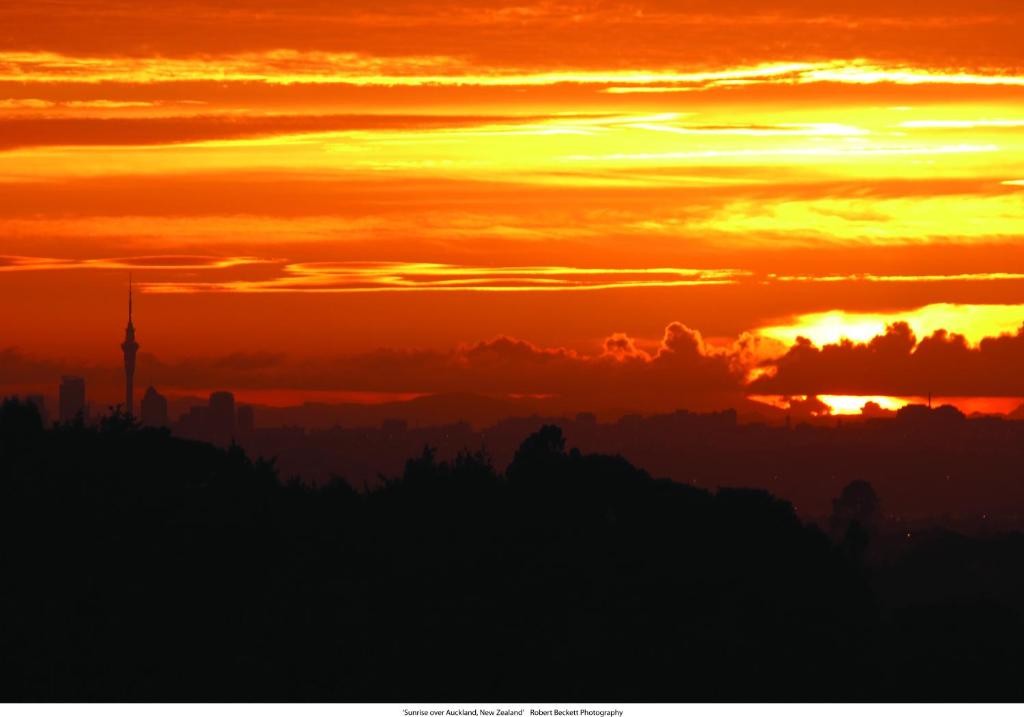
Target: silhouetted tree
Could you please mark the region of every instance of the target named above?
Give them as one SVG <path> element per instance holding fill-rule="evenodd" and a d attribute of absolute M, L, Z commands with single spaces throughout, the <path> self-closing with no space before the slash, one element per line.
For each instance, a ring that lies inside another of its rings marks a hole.
<path fill-rule="evenodd" d="M 881 509 L 880 502 L 871 484 L 863 480 L 857 480 L 848 484 L 833 502 L 833 511 L 829 522 L 830 532 L 834 539 L 841 544 L 846 552 L 857 561 L 862 561 L 873 536 L 877 533 L 881 519 Z"/>
<path fill-rule="evenodd" d="M 23 450 L 34 444 L 42 434 L 44 427 L 37 406 L 30 402 L 22 402 L 16 398 L 5 398 L 0 404 L 0 453 L 17 450 Z"/>
<path fill-rule="evenodd" d="M 504 477 L 485 453 L 466 451 L 443 461 L 431 447 L 407 462 L 403 473 L 364 493 L 337 479 L 321 486 L 297 479 L 281 483 L 271 462 L 253 461 L 237 446 L 221 449 L 122 421 L 45 431 L 20 404 L 0 404 L 0 572 L 0 698 L 37 700 L 626 701 L 927 698 L 952 695 L 989 699 L 1021 698 L 1022 595 L 1018 567 L 1024 548 L 1019 537 L 986 542 L 936 540 L 871 576 L 855 567 L 820 530 L 802 523 L 792 505 L 763 490 L 722 488 L 715 492 L 653 477 L 620 456 L 567 451 L 562 430 L 547 425 L 522 443 Z M 836 512 L 869 521 L 879 510 L 871 486 L 844 490 Z"/>
<path fill-rule="evenodd" d="M 566 459 L 565 448 L 565 440 L 560 427 L 553 425 L 544 425 L 535 433 L 526 438 L 517 451 L 508 469 L 508 475 L 511 480 L 541 480 L 556 472 L 563 466 Z"/>
<path fill-rule="evenodd" d="M 852 523 L 858 524 L 866 533 L 870 534 L 876 531 L 881 520 L 881 505 L 877 495 L 869 482 L 862 480 L 855 480 L 846 485 L 839 496 L 833 502 L 833 510 L 830 519 L 830 529 L 833 536 L 841 538 L 846 534 L 849 527 Z"/>

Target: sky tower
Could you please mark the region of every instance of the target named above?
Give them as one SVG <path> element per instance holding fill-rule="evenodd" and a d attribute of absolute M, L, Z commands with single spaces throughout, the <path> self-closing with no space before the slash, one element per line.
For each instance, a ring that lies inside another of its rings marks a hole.
<path fill-rule="evenodd" d="M 129 275 L 128 316 L 128 321 L 125 332 L 125 339 L 121 346 L 124 357 L 126 387 L 125 402 L 125 411 L 130 416 L 134 416 L 133 386 L 136 356 L 139 346 L 135 339 L 135 331 L 132 319 L 132 292 L 131 275 Z"/>

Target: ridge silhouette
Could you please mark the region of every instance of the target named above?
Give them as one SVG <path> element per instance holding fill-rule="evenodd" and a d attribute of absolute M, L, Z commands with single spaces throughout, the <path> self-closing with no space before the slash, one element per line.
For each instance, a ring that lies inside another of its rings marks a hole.
<path fill-rule="evenodd" d="M 980 540 L 943 532 L 870 561 L 871 550 L 852 552 L 797 516 L 792 505 L 762 490 L 723 488 L 715 492 L 651 476 L 621 457 L 568 450 L 562 429 L 548 424 L 522 442 L 507 470 L 500 474 L 484 452 L 464 452 L 444 461 L 428 446 L 400 474 L 360 492 L 338 478 L 319 485 L 278 478 L 273 461 L 251 460 L 242 449 L 183 440 L 114 411 L 94 427 L 81 422 L 45 428 L 34 406 L 10 400 L 0 405 L 0 571 L 6 582 L 0 598 L 0 699 L 11 700 L 568 701 L 837 700 L 1021 700 L 1024 536 L 1013 534 Z M 874 515 L 865 486 L 855 486 L 836 502 L 837 517 Z"/>
<path fill-rule="evenodd" d="M 309 482 L 321 483 L 341 474 L 355 486 L 376 485 L 379 474 L 396 475 L 403 471 L 404 460 L 428 444 L 436 448 L 439 460 L 450 461 L 462 450 L 487 450 L 499 472 L 508 467 L 523 441 L 546 425 L 558 425 L 568 443 L 582 451 L 617 454 L 654 474 L 713 491 L 722 486 L 764 489 L 795 504 L 801 517 L 827 528 L 834 500 L 848 483 L 868 480 L 884 506 L 886 520 L 902 522 L 906 528 L 940 524 L 948 528 L 977 535 L 1024 528 L 1024 485 L 1019 478 L 1024 446 L 1024 421 L 987 417 L 966 417 L 951 407 L 910 406 L 885 418 L 847 417 L 773 424 L 741 421 L 734 410 L 701 414 L 685 411 L 647 416 L 629 415 L 612 422 L 598 422 L 592 413 L 569 418 L 538 415 L 506 419 L 479 429 L 465 422 L 436 425 L 414 425 L 391 419 L 375 425 L 346 425 L 318 428 L 270 424 L 267 416 L 257 410 L 255 427 L 239 434 L 238 441 L 252 457 L 276 458 L 282 476 L 300 475 Z"/>

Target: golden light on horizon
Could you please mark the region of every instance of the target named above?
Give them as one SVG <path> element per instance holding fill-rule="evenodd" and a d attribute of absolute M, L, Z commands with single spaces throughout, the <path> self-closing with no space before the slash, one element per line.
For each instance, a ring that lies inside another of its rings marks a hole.
<path fill-rule="evenodd" d="M 781 8 L 774 12 L 698 12 L 684 7 L 582 5 L 569 19 L 561 6 L 529 2 L 512 12 L 461 5 L 332 8 L 302 3 L 231 10 L 200 0 L 184 16 L 165 7 L 118 7 L 96 0 L 63 17 L 29 5 L 0 15 L 0 186 L 0 300 L 32 308 L 0 319 L 4 355 L 75 356 L 98 366 L 110 360 L 109 341 L 124 272 L 131 268 L 140 289 L 140 342 L 163 360 L 286 352 L 336 357 L 377 351 L 445 351 L 500 335 L 585 356 L 618 333 L 656 347 L 666 326 L 678 321 L 724 347 L 760 339 L 752 355 L 777 355 L 801 335 L 820 345 L 842 340 L 869 341 L 894 321 L 906 320 L 919 338 L 941 329 L 979 339 L 1017 330 L 1024 318 L 1024 190 L 1024 118 L 1015 11 L 988 18 L 923 11 L 910 3 L 850 9 Z"/>
<path fill-rule="evenodd" d="M 834 415 L 854 415 L 862 413 L 865 406 L 870 403 L 877 404 L 881 410 L 894 411 L 912 403 L 920 403 L 920 401 L 888 396 L 848 396 L 823 394 L 816 397 L 828 406 Z"/>
<path fill-rule="evenodd" d="M 933 304 L 911 310 L 883 314 L 859 313 L 836 310 L 799 316 L 791 324 L 763 327 L 758 332 L 788 344 L 800 337 L 806 338 L 816 345 L 836 344 L 844 340 L 864 343 L 885 333 L 886 327 L 896 322 L 906 322 L 919 340 L 940 330 L 963 335 L 973 344 L 985 337 L 1016 333 L 1024 323 L 1024 304 L 1016 305 L 983 304 L 973 305 Z"/>
<path fill-rule="evenodd" d="M 822 394 L 818 395 L 773 396 L 757 395 L 749 396 L 752 400 L 787 411 L 795 404 L 816 400 L 826 408 L 813 414 L 820 418 L 831 416 L 837 417 L 850 416 L 880 417 L 890 415 L 909 405 L 927 406 L 930 399 L 933 408 L 946 405 L 954 407 L 966 415 L 978 414 L 985 415 L 1009 414 L 1024 405 L 1024 398 L 980 396 L 976 397 L 856 395 L 841 395 Z"/>

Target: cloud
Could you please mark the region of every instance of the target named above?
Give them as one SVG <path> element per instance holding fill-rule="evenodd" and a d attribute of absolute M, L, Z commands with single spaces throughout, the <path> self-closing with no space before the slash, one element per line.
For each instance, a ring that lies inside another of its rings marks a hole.
<path fill-rule="evenodd" d="M 619 361 L 633 360 L 635 359 L 647 361 L 651 360 L 651 355 L 646 351 L 638 347 L 636 340 L 623 333 L 616 333 L 605 339 L 603 347 L 603 355 L 611 357 Z"/>
<path fill-rule="evenodd" d="M 183 270 L 187 271 L 224 269 L 269 263 L 269 260 L 252 257 L 222 257 L 195 255 L 164 255 L 85 259 L 0 255 L 0 272 L 46 271 L 61 270 L 88 270 L 92 269 L 113 270 L 151 269 L 158 270 Z"/>
<path fill-rule="evenodd" d="M 765 186 L 771 170 L 765 167 L 754 177 L 740 170 L 733 183 L 707 170 L 705 186 L 688 186 L 654 172 L 641 178 L 634 172 L 592 171 L 606 186 L 589 186 L 587 173 L 556 179 L 572 186 L 541 185 L 554 176 L 498 174 L 507 181 L 457 181 L 441 176 L 396 176 L 385 182 L 379 172 L 360 181 L 357 174 L 281 172 L 276 179 L 267 175 L 239 174 L 142 176 L 4 182 L 0 198 L 0 233 L 29 247 L 42 239 L 66 237 L 68 245 L 103 244 L 93 252 L 123 251 L 123 240 L 144 241 L 179 251 L 201 251 L 198 245 L 235 245 L 237 253 L 253 253 L 254 247 L 313 242 L 395 241 L 407 247 L 404 257 L 438 257 L 437 247 L 459 243 L 577 241 L 607 255 L 626 243 L 665 258 L 689 247 L 772 249 L 839 246 L 862 250 L 875 246 L 896 246 L 1012 244 L 1024 231 L 1023 194 L 1015 187 L 992 181 L 859 184 L 792 180 Z M 957 280 L 957 266 L 943 266 L 941 270 L 913 273 Z M 884 281 L 885 274 L 848 266 L 867 280 Z M 776 269 L 778 276 L 802 277 L 795 272 Z"/>
<path fill-rule="evenodd" d="M 711 349 L 698 332 L 678 323 L 671 323 L 652 352 L 637 350 L 635 339 L 620 333 L 603 341 L 604 350 L 587 354 L 560 347 L 543 347 L 507 335 L 457 347 L 447 351 L 377 349 L 334 358 L 297 359 L 276 353 L 238 353 L 217 357 L 195 357 L 167 363 L 144 351 L 139 356 L 136 380 L 139 386 L 152 384 L 164 390 L 201 392 L 219 388 L 246 390 L 342 391 L 390 394 L 474 393 L 499 396 L 540 395 L 559 397 L 581 406 L 626 408 L 645 411 L 670 410 L 683 406 L 711 408 L 731 406 L 742 400 L 743 372 L 733 364 L 729 351 Z M 67 362 L 32 358 L 15 349 L 0 350 L 1 392 L 15 392 L 27 386 L 54 385 L 62 373 L 85 374 L 92 396 L 119 396 L 122 377 L 120 366 L 71 366 Z"/>
<path fill-rule="evenodd" d="M 1021 218 L 1022 199 L 1019 193 L 976 195 L 857 199 L 823 197 L 783 199 L 771 202 L 742 199 L 724 203 L 710 216 L 689 225 L 691 231 L 699 227 L 724 232 L 737 237 L 748 236 L 758 237 L 773 233 L 792 242 L 799 238 L 825 244 L 860 246 L 872 244 L 985 243 L 1000 240 L 1008 241 L 1024 233 L 1024 222 Z M 921 151 L 924 155 L 940 151 L 941 147 Z M 961 221 L 964 216 L 973 217 L 971 222 Z"/>
<path fill-rule="evenodd" d="M 216 389 L 288 392 L 345 392 L 386 396 L 467 393 L 496 396 L 549 396 L 570 407 L 651 412 L 681 409 L 707 410 L 744 405 L 746 397 L 766 397 L 775 405 L 785 405 L 794 416 L 818 416 L 859 407 L 869 400 L 889 408 L 893 396 L 996 397 L 1024 396 L 1024 325 L 1014 333 L 986 337 L 974 346 L 961 335 L 939 330 L 919 340 L 906 322 L 891 323 L 883 333 L 865 342 L 843 341 L 818 347 L 803 337 L 788 347 L 758 344 L 758 337 L 748 334 L 727 345 L 711 346 L 699 332 L 675 321 L 666 327 L 660 340 L 646 343 L 623 333 L 610 334 L 591 352 L 539 345 L 507 335 L 459 346 L 447 351 L 375 349 L 332 357 L 298 358 L 279 352 L 247 352 L 165 361 L 145 351 L 138 356 L 137 383 L 179 393 L 202 393 Z M 84 374 L 94 401 L 117 401 L 123 386 L 120 365 L 77 365 L 65 360 L 32 357 L 12 347 L 0 351 L 0 393 L 31 392 L 55 386 L 62 373 Z M 864 414 L 887 415 L 871 405 Z M 864 396 L 863 401 L 847 400 L 848 396 Z"/>
<path fill-rule="evenodd" d="M 972 346 L 963 335 L 940 329 L 919 340 L 906 322 L 895 322 L 887 327 L 884 333 L 864 342 L 844 340 L 819 347 L 804 338 L 799 338 L 783 357 L 765 362 L 776 370 L 757 379 L 748 388 L 753 395 L 816 395 L 827 394 L 909 396 L 932 394 L 947 396 L 1024 396 L 1024 373 L 1019 370 L 1024 361 L 1024 324 L 1016 332 L 986 337 Z"/>
<path fill-rule="evenodd" d="M 757 333 L 791 345 L 798 337 L 803 337 L 818 345 L 837 344 L 842 339 L 865 342 L 885 332 L 887 326 L 897 321 L 906 323 L 916 335 L 928 335 L 940 330 L 965 335 L 970 342 L 978 342 L 987 337 L 1013 331 L 1024 322 L 1024 305 L 991 303 L 991 296 L 988 303 L 955 304 L 947 303 L 930 304 L 896 312 L 880 313 L 862 313 L 837 310 L 801 315 L 783 325 L 761 326 Z M 969 279 L 983 284 L 993 279 L 986 275 Z M 909 283 L 914 277 L 899 277 Z M 931 277 L 924 276 L 924 282 L 928 284 Z"/>
<path fill-rule="evenodd" d="M 493 2 L 413 1 L 374 3 L 358 0 L 340 5 L 316 1 L 227 3 L 214 0 L 134 5 L 108 0 L 65 0 L 56 7 L 51 3 L 9 3 L 0 8 L 0 26 L 5 28 L 5 47 L 25 53 L 49 52 L 63 56 L 106 57 L 116 53 L 119 59 L 147 55 L 209 59 L 227 56 L 263 55 L 286 50 L 307 54 L 436 57 L 458 57 L 480 64 L 544 67 L 572 64 L 587 66 L 615 57 L 623 64 L 668 66 L 728 57 L 754 62 L 778 53 L 780 46 L 797 58 L 845 57 L 926 58 L 956 66 L 1007 64 L 1019 54 L 1020 5 L 1013 2 L 915 2 L 911 0 L 815 3 L 799 1 L 764 3 L 750 0 L 667 2 L 644 0 L 628 2 L 525 0 L 513 4 Z M 545 48 L 559 48 L 561 52 L 538 51 L 538 36 Z"/>
<path fill-rule="evenodd" d="M 787 413 L 791 418 L 796 419 L 818 417 L 825 415 L 829 415 L 832 411 L 830 406 L 816 396 L 809 396 L 805 398 L 793 397 L 787 397 L 785 400 L 787 404 Z"/>
<path fill-rule="evenodd" d="M 743 375 L 732 368 L 728 356 L 711 351 L 698 333 L 676 322 L 668 326 L 655 352 L 609 353 L 608 348 L 635 346 L 634 339 L 617 333 L 604 341 L 604 352 L 589 354 L 566 349 L 541 347 L 523 340 L 505 336 L 458 347 L 450 352 L 412 351 L 378 351 L 337 359 L 333 364 L 341 388 L 350 390 L 428 393 L 471 392 L 510 395 L 548 395 L 570 398 L 582 404 L 611 404 L 645 408 L 677 406 L 688 403 L 701 404 L 728 394 L 738 398 Z"/>
<path fill-rule="evenodd" d="M 0 391 L 15 391 L 18 386 L 52 383 L 56 385 L 57 381 L 62 374 L 74 373 L 66 363 L 58 360 L 29 356 L 15 347 L 0 348 Z"/>
<path fill-rule="evenodd" d="M 158 270 L 175 278 L 143 279 L 136 283 L 141 292 L 157 294 L 242 293 L 291 293 L 295 292 L 338 293 L 454 291 L 584 291 L 630 288 L 655 288 L 730 284 L 745 278 L 750 273 L 734 269 L 644 268 L 631 269 L 553 266 L 477 266 L 436 263 L 358 261 L 290 263 L 280 260 L 251 257 L 219 257 L 196 255 L 162 255 L 93 259 L 79 259 L 0 255 L 0 272 L 28 272 L 64 270 Z M 263 265 L 278 275 L 260 278 L 227 277 L 215 280 L 197 278 L 195 271 L 244 269 Z"/>
<path fill-rule="evenodd" d="M 624 269 L 547 266 L 495 267 L 428 263 L 388 262 L 318 262 L 284 265 L 282 276 L 259 280 L 230 280 L 218 282 L 186 281 L 150 281 L 139 284 L 148 293 L 204 293 L 208 292 L 261 293 L 303 292 L 334 293 L 456 291 L 496 291 L 511 292 L 582 291 L 635 288 L 672 287 L 730 284 L 745 276 L 746 272 L 730 269 L 698 269 L 676 268 Z"/>
<path fill-rule="evenodd" d="M 672 69 L 662 61 L 631 67 L 604 65 L 548 67 L 524 66 L 511 63 L 493 64 L 469 61 L 464 53 L 380 54 L 358 51 L 276 49 L 259 52 L 226 53 L 215 56 L 185 56 L 75 55 L 49 51 L 0 51 L 0 82 L 39 84 L 60 83 L 125 83 L 141 85 L 175 83 L 255 83 L 287 86 L 308 84 L 395 87 L 477 86 L 482 87 L 532 87 L 568 84 L 600 86 L 620 95 L 634 91 L 690 91 L 761 84 L 944 85 L 988 87 L 1023 87 L 1024 77 L 1011 71 L 975 72 L 935 67 L 873 62 L 861 58 L 803 61 L 777 57 L 757 64 L 708 67 L 706 63 L 694 64 L 690 70 Z"/>
<path fill-rule="evenodd" d="M 0 150 L 6 150 L 48 146 L 138 146 L 196 143 L 223 140 L 363 131 L 380 131 L 446 129 L 528 123 L 550 120 L 543 116 L 486 116 L 401 114 L 383 115 L 289 115 L 188 115 L 145 117 L 0 117 Z"/>

